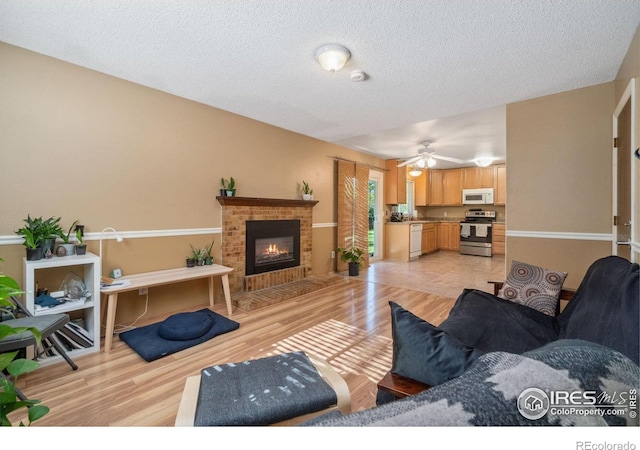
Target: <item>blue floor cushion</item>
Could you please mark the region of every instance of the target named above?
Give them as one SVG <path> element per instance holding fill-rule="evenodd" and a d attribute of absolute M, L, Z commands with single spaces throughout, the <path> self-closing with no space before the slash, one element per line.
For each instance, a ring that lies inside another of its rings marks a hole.
<path fill-rule="evenodd" d="M 173 315 L 161 322 L 138 328 L 121 333 L 119 337 L 145 360 L 149 362 L 202 343 L 211 339 L 216 336 L 235 330 L 240 327 L 238 323 L 205 308 L 201 310 Z"/>

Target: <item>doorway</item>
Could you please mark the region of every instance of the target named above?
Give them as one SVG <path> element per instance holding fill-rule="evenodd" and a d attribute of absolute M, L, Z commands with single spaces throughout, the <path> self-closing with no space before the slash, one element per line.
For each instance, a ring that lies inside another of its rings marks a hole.
<path fill-rule="evenodd" d="M 383 173 L 375 170 L 370 170 L 369 175 L 369 209 L 369 244 L 368 249 L 370 262 L 381 260 L 383 255 L 382 246 L 382 223 L 384 215 L 383 212 Z"/>
<path fill-rule="evenodd" d="M 633 157 L 635 142 L 635 80 L 632 79 L 619 102 L 613 115 L 614 146 L 613 159 L 613 218 L 613 253 L 634 262 L 635 254 L 632 250 L 632 244 L 637 240 L 634 234 L 634 223 L 638 218 L 634 217 L 637 213 L 637 200 L 634 195 L 636 179 L 634 172 Z"/>

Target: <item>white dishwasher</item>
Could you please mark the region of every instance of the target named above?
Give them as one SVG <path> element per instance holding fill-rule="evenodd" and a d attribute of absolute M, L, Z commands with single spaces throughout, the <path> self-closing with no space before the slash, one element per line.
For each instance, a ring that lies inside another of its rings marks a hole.
<path fill-rule="evenodd" d="M 419 258 L 422 252 L 422 243 L 421 245 L 423 225 L 421 224 L 410 224 L 410 260 L 414 260 Z"/>

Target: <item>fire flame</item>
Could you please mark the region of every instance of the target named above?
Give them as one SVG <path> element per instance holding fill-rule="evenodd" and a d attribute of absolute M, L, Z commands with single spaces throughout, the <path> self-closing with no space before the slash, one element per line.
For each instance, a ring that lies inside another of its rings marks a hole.
<path fill-rule="evenodd" d="M 282 250 L 282 251 L 278 248 L 277 244 L 270 244 L 268 248 L 265 249 L 264 253 L 268 255 L 277 255 L 287 253 L 287 250 Z"/>

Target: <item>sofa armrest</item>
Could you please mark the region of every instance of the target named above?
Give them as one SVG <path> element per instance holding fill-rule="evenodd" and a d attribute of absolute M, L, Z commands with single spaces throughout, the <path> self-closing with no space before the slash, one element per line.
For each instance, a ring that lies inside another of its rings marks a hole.
<path fill-rule="evenodd" d="M 408 378 L 395 374 L 390 371 L 385 374 L 385 375 L 377 384 L 378 389 L 388 393 L 395 397 L 397 399 L 399 399 L 418 394 L 432 387 L 430 385 Z"/>

